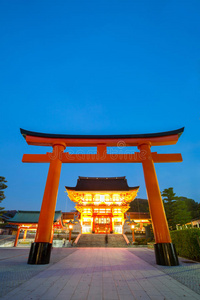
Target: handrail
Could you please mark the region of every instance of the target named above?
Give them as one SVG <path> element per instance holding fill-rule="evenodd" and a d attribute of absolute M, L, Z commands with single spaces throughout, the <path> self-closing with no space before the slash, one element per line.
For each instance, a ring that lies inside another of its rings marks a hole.
<path fill-rule="evenodd" d="M 78 242 L 80 238 L 81 234 L 79 234 L 76 238 L 73 244 L 77 245 Z"/>
<path fill-rule="evenodd" d="M 122 234 L 128 246 L 130 243 L 130 242 L 125 234 Z"/>

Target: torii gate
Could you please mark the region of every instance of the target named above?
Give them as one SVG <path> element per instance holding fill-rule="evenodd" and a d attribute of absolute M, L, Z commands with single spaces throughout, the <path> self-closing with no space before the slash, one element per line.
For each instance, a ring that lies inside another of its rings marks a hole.
<path fill-rule="evenodd" d="M 20 128 L 21 133 L 24 137 L 29 145 L 42 146 L 52 146 L 53 150 L 51 153 L 41 154 L 24 154 L 21 162 L 34 163 L 50 163 L 40 214 L 35 240 L 31 247 L 28 260 L 28 264 L 49 264 L 52 245 L 51 241 L 52 233 L 52 227 L 56 204 L 61 168 L 62 163 L 142 163 L 149 205 L 155 240 L 154 246 L 157 264 L 170 266 L 179 264 L 175 248 L 171 241 L 170 235 L 159 187 L 155 170 L 154 163 L 182 162 L 182 158 L 181 154 L 157 154 L 157 152 L 151 152 L 151 146 L 160 146 L 176 144 L 180 136 L 185 129 L 183 128 L 177 130 L 165 132 L 149 134 L 119 135 L 76 135 L 48 134 L 28 131 Z M 107 154 L 107 147 L 125 147 L 127 146 L 137 146 L 140 152 L 136 152 L 131 154 Z M 70 154 L 64 151 L 66 147 L 97 147 L 97 154 Z"/>

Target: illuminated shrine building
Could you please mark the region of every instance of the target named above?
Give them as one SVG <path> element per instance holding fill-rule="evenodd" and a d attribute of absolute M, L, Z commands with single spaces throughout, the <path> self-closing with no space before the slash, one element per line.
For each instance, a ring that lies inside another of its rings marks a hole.
<path fill-rule="evenodd" d="M 80 220 L 82 233 L 114 233 L 119 234 L 123 233 L 123 228 L 125 220 L 124 214 L 129 208 L 130 202 L 134 200 L 140 187 L 128 187 L 127 181 L 125 177 L 110 177 L 108 178 L 82 177 L 79 176 L 76 187 L 66 187 L 67 192 L 69 197 L 72 201 L 76 203 L 75 207 L 80 214 Z"/>

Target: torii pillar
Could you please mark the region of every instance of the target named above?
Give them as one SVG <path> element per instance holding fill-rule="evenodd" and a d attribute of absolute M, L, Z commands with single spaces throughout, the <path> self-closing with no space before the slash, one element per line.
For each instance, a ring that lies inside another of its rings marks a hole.
<path fill-rule="evenodd" d="M 147 193 L 150 212 L 153 228 L 155 240 L 154 248 L 155 250 L 156 261 L 158 265 L 179 265 L 178 259 L 174 245 L 172 244 L 165 212 L 161 195 L 155 169 L 151 151 L 151 147 L 150 143 L 145 143 L 147 144 L 142 144 L 138 146 L 143 158 L 142 163 L 145 181 Z"/>
<path fill-rule="evenodd" d="M 63 144 L 55 144 L 53 147 L 53 152 L 50 158 L 50 165 L 47 178 L 43 199 L 40 213 L 36 235 L 34 244 L 32 242 L 30 253 L 29 252 L 28 264 L 48 264 L 50 260 L 50 257 L 52 245 L 52 229 L 54 217 L 58 191 L 62 162 L 61 160 L 62 154 L 66 146 Z"/>
<path fill-rule="evenodd" d="M 17 246 L 18 241 L 21 228 L 19 226 L 17 229 L 16 237 L 15 238 L 14 247 L 18 247 Z"/>

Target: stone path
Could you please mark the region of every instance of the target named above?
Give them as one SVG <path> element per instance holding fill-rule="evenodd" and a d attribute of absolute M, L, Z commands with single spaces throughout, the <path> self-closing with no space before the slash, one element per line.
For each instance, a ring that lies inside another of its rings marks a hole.
<path fill-rule="evenodd" d="M 138 255 L 137 250 L 134 254 L 135 249 L 117 248 L 76 248 L 76 250 L 72 249 L 61 249 L 57 250 L 57 261 L 52 262 L 50 265 L 40 266 L 33 266 L 27 265 L 29 269 L 33 267 L 38 273 L 5 295 L 2 299 L 13 300 L 23 299 L 60 300 L 66 299 L 77 300 L 99 300 L 124 299 L 122 300 L 140 299 L 145 300 L 149 299 L 156 300 L 173 299 L 171 300 L 186 299 L 200 299 L 200 295 L 196 293 L 173 278 L 155 266 L 147 262 Z M 152 255 L 152 251 L 146 249 L 147 253 L 142 252 L 144 256 Z M 18 268 L 20 269 L 23 264 L 16 256 L 14 261 L 19 261 Z M 60 257 L 59 250 L 62 252 Z M 24 262 L 26 263 L 24 255 Z"/>
<path fill-rule="evenodd" d="M 68 249 L 60 248 L 54 248 L 52 252 L 51 259 L 51 263 L 48 265 L 28 265 L 27 262 L 30 248 L 15 248 L 0 248 L 0 298 L 15 288 L 24 283 L 42 271 L 47 269 L 54 264 L 65 257 L 77 250 L 72 248 Z"/>
<path fill-rule="evenodd" d="M 178 281 L 187 286 L 191 289 L 196 292 L 200 295 L 200 268 L 200 263 L 189 260 L 185 258 L 180 258 L 179 256 L 179 261 L 180 265 L 172 267 L 164 266 L 157 265 L 155 261 L 155 256 L 154 251 L 146 248 L 136 248 L 134 249 L 130 249 L 129 251 L 135 255 L 146 261 L 148 263 L 152 265 L 166 274 L 167 274 Z"/>

